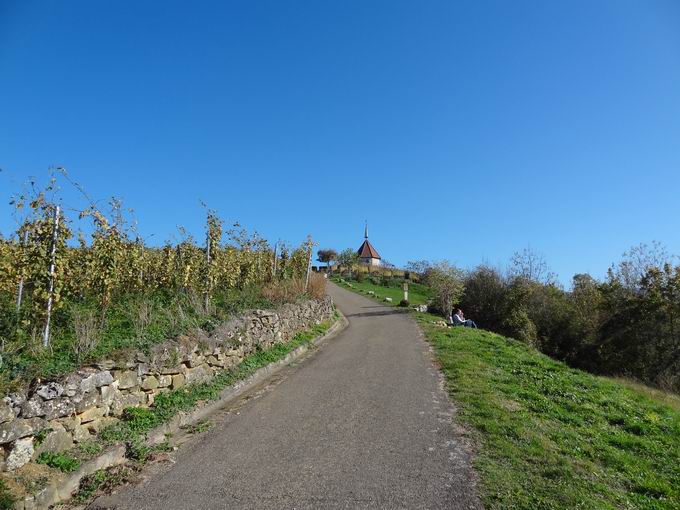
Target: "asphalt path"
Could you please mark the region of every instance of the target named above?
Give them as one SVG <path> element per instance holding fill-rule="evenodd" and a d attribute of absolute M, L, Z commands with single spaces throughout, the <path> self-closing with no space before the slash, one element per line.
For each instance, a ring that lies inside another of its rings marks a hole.
<path fill-rule="evenodd" d="M 385 306 L 330 284 L 329 292 L 349 322 L 349 326 L 315 353 L 289 369 L 254 397 L 219 415 L 211 429 L 179 448 L 163 466 L 150 469 L 144 481 L 98 501 L 91 508 L 149 509 L 290 508 L 432 508 L 465 509 L 482 508 L 475 494 L 475 477 L 470 464 L 470 450 L 464 430 L 455 425 L 455 410 L 447 395 L 429 349 L 413 320 L 396 308 Z"/>

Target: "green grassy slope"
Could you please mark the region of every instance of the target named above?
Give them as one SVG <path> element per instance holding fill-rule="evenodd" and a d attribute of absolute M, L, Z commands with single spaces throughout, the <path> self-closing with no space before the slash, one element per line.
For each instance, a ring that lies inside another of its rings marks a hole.
<path fill-rule="evenodd" d="M 649 394 L 610 380 L 572 369 L 518 342 L 485 331 L 460 328 L 443 328 L 433 325 L 434 315 L 416 314 L 417 319 L 434 348 L 448 382 L 448 388 L 459 409 L 459 419 L 473 431 L 478 445 L 475 464 L 480 476 L 480 488 L 486 507 L 492 509 L 680 509 L 680 411 L 649 398 Z"/>
<path fill-rule="evenodd" d="M 403 290 L 401 286 L 387 287 L 380 285 L 376 285 L 367 280 L 362 282 L 352 281 L 348 281 L 332 276 L 331 280 L 342 287 L 372 297 L 372 296 L 365 294 L 369 291 L 373 291 L 377 296 L 377 301 L 383 301 L 385 297 L 392 298 L 392 305 L 398 305 L 403 298 Z M 430 292 L 428 288 L 420 284 L 414 283 L 409 283 L 409 303 L 412 305 L 426 304 L 430 298 Z M 348 283 L 354 287 L 349 288 Z"/>

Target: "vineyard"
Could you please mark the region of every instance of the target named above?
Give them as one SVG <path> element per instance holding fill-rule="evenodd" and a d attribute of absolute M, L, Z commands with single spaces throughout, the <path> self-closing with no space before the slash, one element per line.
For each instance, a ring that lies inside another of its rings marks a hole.
<path fill-rule="evenodd" d="M 311 238 L 293 250 L 281 242 L 272 246 L 256 233 L 249 233 L 237 223 L 225 231 L 223 222 L 213 210 L 206 210 L 206 238 L 200 243 L 180 228 L 180 241 L 159 246 L 147 246 L 119 200 L 113 198 L 106 213 L 89 200 L 82 210 L 64 208 L 58 181 L 54 176 L 47 187 L 38 190 L 35 185 L 10 201 L 18 218 L 16 232 L 0 240 L 0 391 L 6 391 L 20 381 L 57 375 L 72 369 L 80 363 L 95 360 L 120 349 L 145 346 L 197 327 L 208 329 L 243 308 L 275 305 L 283 301 L 297 299 L 307 291 L 309 262 L 313 244 Z"/>

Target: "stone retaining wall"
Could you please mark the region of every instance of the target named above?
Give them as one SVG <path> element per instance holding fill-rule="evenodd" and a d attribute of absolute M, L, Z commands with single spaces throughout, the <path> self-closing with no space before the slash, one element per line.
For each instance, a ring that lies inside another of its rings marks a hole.
<path fill-rule="evenodd" d="M 157 394 L 192 383 L 207 381 L 216 372 L 238 364 L 259 346 L 265 349 L 276 343 L 288 342 L 297 333 L 330 318 L 334 312 L 332 301 L 327 297 L 324 301 L 313 300 L 297 304 L 288 304 L 275 311 L 257 310 L 221 325 L 210 334 L 199 332 L 154 346 L 150 353 L 138 352 L 85 367 L 58 380 L 39 383 L 33 388 L 6 396 L 0 402 L 0 471 L 12 471 L 24 465 L 45 451 L 56 452 L 69 449 L 76 443 L 89 440 L 103 428 L 116 421 L 126 407 L 152 405 Z"/>

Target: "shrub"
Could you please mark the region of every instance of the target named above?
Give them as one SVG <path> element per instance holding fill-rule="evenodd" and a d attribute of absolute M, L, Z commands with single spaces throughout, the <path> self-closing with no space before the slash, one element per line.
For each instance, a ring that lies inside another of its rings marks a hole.
<path fill-rule="evenodd" d="M 299 278 L 293 278 L 291 279 L 271 282 L 264 286 L 261 294 L 275 305 L 289 303 L 297 301 L 305 292 L 305 281 Z"/>
<path fill-rule="evenodd" d="M 326 279 L 322 275 L 318 273 L 310 274 L 310 278 L 307 293 L 311 298 L 316 299 L 324 299 L 326 295 Z"/>
<path fill-rule="evenodd" d="M 399 306 L 402 307 L 408 307 L 409 305 L 409 301 L 404 299 L 403 299 L 399 302 Z"/>
<path fill-rule="evenodd" d="M 506 335 L 521 341 L 530 345 L 535 346 L 537 339 L 537 332 L 536 327 L 529 317 L 526 311 L 522 309 L 513 309 L 506 318 L 503 323 L 502 328 Z"/>
<path fill-rule="evenodd" d="M 81 361 L 86 354 L 95 348 L 102 331 L 101 323 L 94 309 L 82 307 L 74 310 L 72 315 L 73 325 L 75 336 L 75 341 L 73 344 L 73 349 L 77 359 Z"/>

